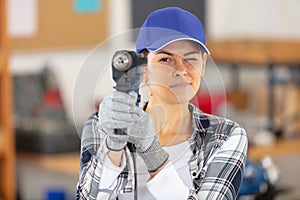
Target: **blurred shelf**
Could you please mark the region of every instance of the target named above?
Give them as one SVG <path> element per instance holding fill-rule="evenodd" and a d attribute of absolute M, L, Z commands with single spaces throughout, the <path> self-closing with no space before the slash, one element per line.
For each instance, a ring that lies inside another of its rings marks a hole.
<path fill-rule="evenodd" d="M 210 50 L 213 59 L 218 62 L 233 63 L 238 63 L 251 64 L 263 66 L 268 66 L 269 63 L 280 65 L 291 65 L 296 64 L 297 66 L 300 62 L 300 57 L 299 53 L 300 47 L 300 40 L 296 40 L 262 39 L 243 39 L 213 40 L 207 39 L 207 45 Z"/>
<path fill-rule="evenodd" d="M 79 173 L 80 163 L 80 159 L 79 152 L 63 153 L 50 155 L 46 154 L 18 152 L 17 156 L 17 160 L 23 162 L 35 165 L 43 168 L 44 169 L 71 175 L 76 175 Z M 300 137 L 295 139 L 283 139 L 279 140 L 276 144 L 268 146 L 250 146 L 249 149 L 248 156 L 250 159 L 257 160 L 267 156 L 275 157 L 295 155 L 300 155 Z"/>
<path fill-rule="evenodd" d="M 277 141 L 274 145 L 266 146 L 261 146 L 257 145 L 249 147 L 248 157 L 251 159 L 257 160 L 267 156 L 275 157 L 286 156 L 295 155 L 299 155 L 300 157 L 300 137 L 292 139 L 281 139 Z"/>
<path fill-rule="evenodd" d="M 0 75 L 3 73 L 4 69 L 4 64 L 3 66 L 4 60 L 2 55 L 1 57 L 1 49 L 0 51 Z"/>
<path fill-rule="evenodd" d="M 9 53 L 10 46 L 8 40 L 7 17 L 7 4 L 8 0 L 0 0 L 0 129 L 0 155 L 1 159 L 0 164 L 0 199 L 9 200 L 16 200 L 15 167 L 15 153 L 14 136 L 14 132 L 12 122 L 12 93 L 11 76 L 8 70 L 9 67 L 8 64 L 10 54 Z"/>
<path fill-rule="evenodd" d="M 4 152 L 4 131 L 0 126 L 0 158 L 1 158 Z"/>
<path fill-rule="evenodd" d="M 28 163 L 42 168 L 47 170 L 73 175 L 78 175 L 80 166 L 80 157 L 79 152 L 52 154 L 50 155 L 46 154 L 18 152 L 17 155 L 17 160 L 19 161 Z"/>

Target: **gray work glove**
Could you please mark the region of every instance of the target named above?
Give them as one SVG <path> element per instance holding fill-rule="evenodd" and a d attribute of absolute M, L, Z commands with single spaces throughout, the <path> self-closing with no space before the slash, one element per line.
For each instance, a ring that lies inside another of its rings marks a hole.
<path fill-rule="evenodd" d="M 132 126 L 128 127 L 127 131 L 128 137 L 129 135 L 128 141 L 135 144 L 136 149 L 137 153 L 141 156 L 149 172 L 153 172 L 157 170 L 167 161 L 169 156 L 164 150 L 161 146 L 157 137 L 155 129 L 153 125 L 151 117 L 145 112 L 140 108 L 136 106 L 134 112 L 138 117 L 137 121 Z"/>
<path fill-rule="evenodd" d="M 126 135 L 127 128 L 133 125 L 137 119 L 137 115 L 133 114 L 135 110 L 135 105 L 137 96 L 135 92 L 130 92 L 129 94 L 117 91 L 114 92 L 104 98 L 100 105 L 98 114 L 99 116 L 99 126 L 102 131 L 107 134 L 106 144 L 108 149 L 116 151 L 122 150 L 126 146 L 128 139 L 128 135 Z"/>

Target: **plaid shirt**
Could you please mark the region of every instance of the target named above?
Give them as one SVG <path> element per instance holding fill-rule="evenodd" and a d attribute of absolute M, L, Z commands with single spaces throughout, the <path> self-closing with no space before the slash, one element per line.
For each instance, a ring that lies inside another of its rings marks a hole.
<path fill-rule="evenodd" d="M 189 108 L 192 112 L 193 122 L 193 131 L 192 135 L 189 139 L 190 147 L 193 154 L 189 163 L 193 186 L 190 190 L 189 199 L 231 199 L 236 199 L 242 181 L 246 159 L 247 147 L 247 137 L 244 129 L 236 123 L 228 119 L 206 114 L 201 111 L 196 107 L 190 104 Z M 119 193 L 133 192 L 135 183 L 134 176 L 134 163 L 129 149 L 125 147 L 125 152 L 127 164 L 125 168 L 113 184 L 114 190 L 109 190 L 101 191 L 99 188 L 104 159 L 107 151 L 106 147 L 103 143 L 106 136 L 100 129 L 98 125 L 99 118 L 96 112 L 87 121 L 83 129 L 81 151 L 81 163 L 79 181 L 77 187 L 77 199 L 109 199 L 116 199 Z"/>

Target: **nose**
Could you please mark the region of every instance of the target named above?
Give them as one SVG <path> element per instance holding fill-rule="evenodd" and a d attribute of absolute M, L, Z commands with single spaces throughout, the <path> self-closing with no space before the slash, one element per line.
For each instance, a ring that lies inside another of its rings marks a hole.
<path fill-rule="evenodd" d="M 184 59 L 178 59 L 176 63 L 175 70 L 173 74 L 173 76 L 185 76 L 187 73 L 185 64 L 183 60 Z"/>

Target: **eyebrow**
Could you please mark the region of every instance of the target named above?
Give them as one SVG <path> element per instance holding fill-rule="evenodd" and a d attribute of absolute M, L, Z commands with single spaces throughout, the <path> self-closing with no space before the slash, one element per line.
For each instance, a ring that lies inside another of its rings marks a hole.
<path fill-rule="evenodd" d="M 158 51 L 156 54 L 156 55 L 159 54 L 166 54 L 171 56 L 175 55 L 172 53 L 167 51 L 161 50 L 162 51 Z M 193 54 L 198 54 L 201 52 L 194 50 L 196 51 L 191 51 L 184 54 L 183 56 L 187 56 Z"/>
<path fill-rule="evenodd" d="M 184 56 L 190 55 L 193 54 L 200 54 L 200 51 L 190 51 L 192 52 L 185 53 Z"/>

